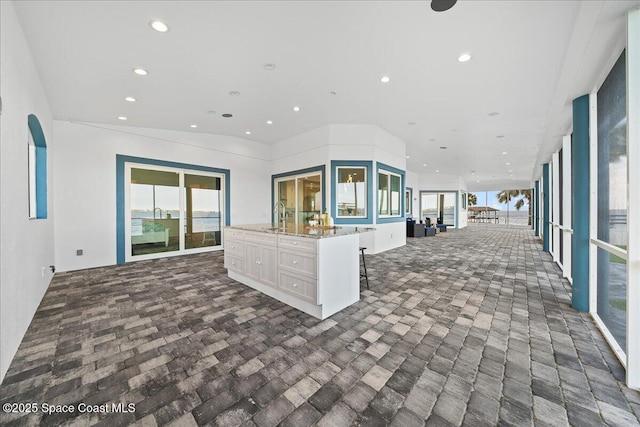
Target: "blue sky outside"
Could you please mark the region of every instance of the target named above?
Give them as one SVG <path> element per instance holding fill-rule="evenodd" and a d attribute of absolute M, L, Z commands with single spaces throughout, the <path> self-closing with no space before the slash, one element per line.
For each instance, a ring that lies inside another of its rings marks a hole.
<path fill-rule="evenodd" d="M 497 195 L 500 192 L 496 190 L 497 191 L 478 192 L 474 192 L 471 194 L 475 194 L 477 198 L 477 202 L 476 206 L 489 206 L 497 209 L 506 211 L 507 207 L 506 203 L 502 204 L 498 202 Z M 517 201 L 522 197 L 520 196 L 513 198 L 509 204 L 509 211 L 515 211 L 515 205 Z M 525 204 L 521 209 L 522 212 L 527 209 L 529 205 Z"/>

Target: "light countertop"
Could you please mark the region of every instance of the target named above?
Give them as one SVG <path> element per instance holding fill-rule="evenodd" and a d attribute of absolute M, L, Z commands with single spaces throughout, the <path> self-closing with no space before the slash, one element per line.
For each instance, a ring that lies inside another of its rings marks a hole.
<path fill-rule="evenodd" d="M 301 237 L 313 238 L 318 239 L 332 237 L 336 237 L 366 232 L 375 231 L 375 228 L 367 227 L 348 227 L 336 226 L 332 228 L 318 227 L 313 227 L 306 225 L 288 225 L 283 229 L 281 225 L 267 224 L 248 224 L 246 225 L 239 225 L 227 226 L 227 228 L 256 232 L 261 232 L 271 234 L 287 235 Z"/>

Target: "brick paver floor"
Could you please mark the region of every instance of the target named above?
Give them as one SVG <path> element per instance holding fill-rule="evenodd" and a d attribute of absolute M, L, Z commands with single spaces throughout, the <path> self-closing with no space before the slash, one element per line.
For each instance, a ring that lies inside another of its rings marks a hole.
<path fill-rule="evenodd" d="M 578 313 L 570 307 L 569 285 L 529 229 L 471 227 L 426 238 L 408 239 L 407 246 L 376 255 L 367 255 L 370 290 L 362 288 L 360 301 L 322 322 L 227 278 L 221 252 L 194 255 L 56 274 L 0 387 L 1 403 L 37 403 L 30 413 L 1 413 L 0 425 L 114 425 L 325 426 L 460 426 L 556 426 L 638 425 L 640 394 L 624 386 L 624 371 L 587 314 Z M 42 413 L 72 408 L 72 412 Z"/>

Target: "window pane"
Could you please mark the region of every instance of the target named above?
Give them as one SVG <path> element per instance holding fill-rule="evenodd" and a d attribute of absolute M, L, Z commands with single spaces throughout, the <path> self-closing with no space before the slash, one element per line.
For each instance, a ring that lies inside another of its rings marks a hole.
<path fill-rule="evenodd" d="M 390 175 L 391 187 L 391 215 L 400 215 L 401 197 L 401 190 L 400 177 L 395 175 Z"/>
<path fill-rule="evenodd" d="M 442 211 L 442 223 L 449 226 L 455 226 L 455 201 L 456 193 L 445 193 L 442 198 L 443 202 Z"/>
<path fill-rule="evenodd" d="M 599 316 L 622 349 L 626 352 L 627 285 L 627 278 L 626 269 L 627 265 L 625 260 L 598 247 L 597 266 L 597 312 Z"/>
<path fill-rule="evenodd" d="M 200 247 L 217 246 L 221 245 L 221 181 L 219 177 L 185 174 L 184 178 L 185 188 L 186 207 L 185 216 L 185 249 Z"/>
<path fill-rule="evenodd" d="M 379 207 L 378 211 L 380 215 L 389 215 L 388 199 L 389 189 L 389 176 L 383 173 L 379 173 L 378 181 L 379 183 L 378 199 Z"/>
<path fill-rule="evenodd" d="M 308 224 L 310 220 L 313 220 L 316 215 L 320 215 L 321 203 L 321 175 L 313 175 L 311 176 L 301 177 L 297 179 L 298 191 L 298 204 L 297 208 L 298 224 Z"/>
<path fill-rule="evenodd" d="M 432 224 L 436 224 L 436 220 L 438 216 L 437 201 L 437 194 L 433 193 L 422 193 L 421 196 L 421 219 L 429 222 Z M 425 220 L 429 218 L 430 222 Z"/>
<path fill-rule="evenodd" d="M 337 186 L 336 190 L 337 217 L 367 217 L 366 206 L 366 168 L 339 168 L 337 170 Z"/>
<path fill-rule="evenodd" d="M 296 182 L 295 178 L 278 181 L 276 184 L 277 188 L 276 201 L 284 204 L 284 215 L 286 215 L 286 224 L 295 224 L 296 196 L 295 188 L 296 186 Z M 275 210 L 274 221 L 279 224 L 281 224 L 283 212 L 282 206 L 278 206 L 278 210 Z"/>
<path fill-rule="evenodd" d="M 598 239 L 626 249 L 627 245 L 627 137 L 625 52 L 623 52 L 598 92 L 597 100 L 598 118 Z"/>
<path fill-rule="evenodd" d="M 131 168 L 130 194 L 131 236 L 131 252 L 132 256 L 179 250 L 179 220 L 180 210 L 179 205 L 180 201 L 179 194 L 179 173 Z"/>

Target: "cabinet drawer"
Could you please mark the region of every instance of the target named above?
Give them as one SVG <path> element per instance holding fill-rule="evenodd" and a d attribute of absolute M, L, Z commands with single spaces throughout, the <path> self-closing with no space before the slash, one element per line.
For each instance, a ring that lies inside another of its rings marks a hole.
<path fill-rule="evenodd" d="M 225 254 L 225 263 L 224 261 L 225 267 L 229 270 L 235 271 L 237 272 L 244 273 L 244 259 L 241 257 L 232 256 L 228 254 Z"/>
<path fill-rule="evenodd" d="M 317 258 L 315 254 L 304 253 L 300 252 L 295 252 L 280 250 L 279 253 L 279 265 L 280 267 L 295 273 L 299 273 L 312 278 L 316 278 L 317 276 L 316 270 Z"/>
<path fill-rule="evenodd" d="M 232 255 L 243 257 L 244 255 L 244 244 L 242 241 L 230 239 L 226 239 L 224 249 L 227 254 Z"/>
<path fill-rule="evenodd" d="M 235 229 L 226 228 L 224 233 L 226 238 L 228 238 L 236 240 L 243 240 L 244 238 L 244 231 Z"/>
<path fill-rule="evenodd" d="M 272 234 L 263 233 L 255 232 L 257 233 L 251 232 L 245 232 L 245 241 L 248 241 L 258 243 L 262 243 L 262 244 L 275 246 L 277 242 L 277 236 Z"/>
<path fill-rule="evenodd" d="M 316 303 L 317 284 L 316 280 L 299 276 L 298 275 L 280 272 L 279 277 L 279 287 L 281 290 L 311 302 Z"/>
<path fill-rule="evenodd" d="M 309 252 L 316 253 L 316 239 L 308 238 L 304 238 L 285 236 L 279 236 L 278 244 L 280 248 L 290 249 L 298 251 L 299 250 Z"/>

